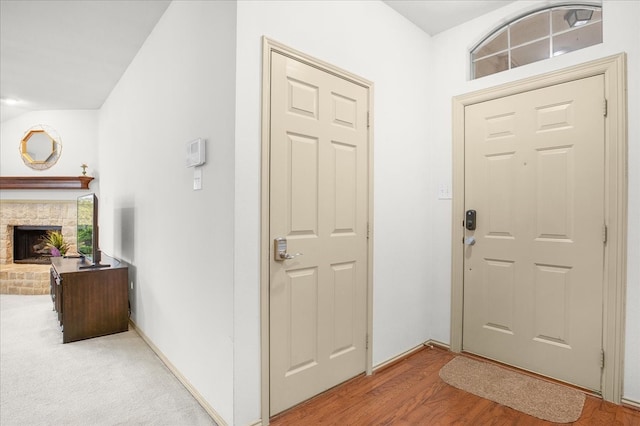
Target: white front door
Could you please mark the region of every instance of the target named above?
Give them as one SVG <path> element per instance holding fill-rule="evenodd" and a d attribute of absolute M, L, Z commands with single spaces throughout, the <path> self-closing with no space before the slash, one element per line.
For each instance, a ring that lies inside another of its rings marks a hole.
<path fill-rule="evenodd" d="M 604 238 L 604 76 L 591 77 L 476 104 L 465 107 L 465 210 L 476 210 L 476 230 L 465 230 L 464 278 L 463 350 L 597 391 L 601 390 Z"/>
<path fill-rule="evenodd" d="M 367 123 L 368 89 L 352 82 L 276 52 L 271 52 L 270 149 L 270 239 L 286 238 L 288 259 L 277 259 L 273 243 L 270 264 L 270 415 L 275 414 L 365 371 L 366 359 L 367 254 L 368 182 L 368 134 Z"/>

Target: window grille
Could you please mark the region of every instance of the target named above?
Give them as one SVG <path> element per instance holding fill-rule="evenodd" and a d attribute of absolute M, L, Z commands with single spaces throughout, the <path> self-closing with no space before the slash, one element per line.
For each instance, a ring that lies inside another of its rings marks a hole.
<path fill-rule="evenodd" d="M 471 51 L 472 77 L 474 79 L 493 74 L 520 66 L 549 58 L 597 44 L 602 43 L 602 7 L 581 5 L 564 5 L 536 11 L 518 18 L 494 31 L 486 37 Z"/>

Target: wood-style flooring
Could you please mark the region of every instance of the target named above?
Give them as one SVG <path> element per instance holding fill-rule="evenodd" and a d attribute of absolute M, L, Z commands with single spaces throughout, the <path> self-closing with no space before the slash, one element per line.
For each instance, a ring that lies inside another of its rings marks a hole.
<path fill-rule="evenodd" d="M 491 401 L 481 398 L 448 385 L 440 379 L 438 370 L 457 355 L 444 349 L 427 347 L 391 366 L 368 376 L 359 376 L 287 411 L 272 418 L 270 424 L 274 426 L 293 425 L 352 425 L 356 426 L 381 425 L 516 425 L 520 426 L 537 425 L 555 425 L 550 422 L 544 421 Z M 640 411 L 606 402 L 594 396 L 587 396 L 582 415 L 574 425 L 640 426 Z"/>

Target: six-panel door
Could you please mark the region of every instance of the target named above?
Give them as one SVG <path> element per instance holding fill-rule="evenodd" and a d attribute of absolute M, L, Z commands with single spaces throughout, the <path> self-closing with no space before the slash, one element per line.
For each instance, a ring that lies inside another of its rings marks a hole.
<path fill-rule="evenodd" d="M 365 371 L 366 340 L 368 179 L 367 88 L 274 52 L 271 60 L 270 149 L 270 238 L 287 238 L 287 252 L 293 259 L 278 260 L 272 252 L 270 268 L 270 410 L 272 415 Z"/>
<path fill-rule="evenodd" d="M 465 209 L 477 210 L 477 227 L 475 231 L 465 231 L 465 237 L 475 236 L 476 245 L 465 245 L 463 350 L 484 356 L 590 389 L 600 391 L 601 366 L 604 241 L 604 76 L 592 77 L 472 105 L 465 108 Z"/>

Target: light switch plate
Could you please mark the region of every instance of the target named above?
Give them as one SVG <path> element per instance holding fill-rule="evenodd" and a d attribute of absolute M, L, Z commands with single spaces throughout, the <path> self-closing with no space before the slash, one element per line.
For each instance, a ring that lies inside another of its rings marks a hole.
<path fill-rule="evenodd" d="M 201 190 L 202 188 L 202 169 L 198 168 L 195 168 L 194 171 L 193 186 L 193 190 Z"/>
<path fill-rule="evenodd" d="M 451 188 L 450 184 L 444 183 L 440 183 L 438 187 L 438 199 L 444 200 L 447 199 L 452 199 L 452 195 Z"/>

